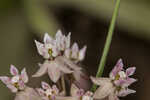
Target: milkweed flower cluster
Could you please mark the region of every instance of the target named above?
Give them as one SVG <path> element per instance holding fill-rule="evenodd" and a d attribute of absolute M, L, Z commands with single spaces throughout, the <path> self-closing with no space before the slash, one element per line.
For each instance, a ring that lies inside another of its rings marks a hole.
<path fill-rule="evenodd" d="M 61 31 L 59 30 L 56 34 L 55 38 L 53 38 L 46 33 L 45 33 L 43 41 L 43 43 L 36 40 L 35 41 L 38 53 L 46 60 L 42 63 L 39 63 L 39 67 L 38 71 L 31 77 L 40 77 L 44 75 L 44 74 L 48 74 L 49 77 L 53 84 L 54 85 L 50 85 L 42 80 L 41 84 L 41 88 L 37 88 L 35 89 L 30 87 L 26 85 L 28 82 L 28 76 L 25 68 L 21 71 L 20 75 L 19 72 L 17 68 L 13 65 L 11 65 L 10 70 L 12 77 L 2 76 L 0 76 L 0 80 L 14 93 L 16 93 L 16 95 L 15 100 L 102 100 L 108 98 L 108 100 L 119 100 L 118 96 L 119 97 L 122 97 L 132 93 L 133 93 L 137 92 L 128 88 L 132 83 L 136 82 L 136 79 L 129 77 L 133 75 L 136 69 L 135 67 L 131 67 L 126 70 L 124 70 L 122 60 L 120 59 L 110 73 L 109 77 L 104 77 L 106 78 L 100 77 L 98 78 L 90 76 L 83 72 L 83 68 L 79 66 L 79 62 L 81 62 L 85 57 L 87 47 L 85 45 L 83 48 L 79 49 L 78 43 L 74 43 L 71 47 L 71 34 L 70 32 L 67 36 L 63 35 Z M 91 81 L 95 84 L 99 86 L 95 92 L 93 92 L 89 90 Z M 66 89 L 66 88 L 65 84 L 69 85 L 71 87 Z M 65 90 L 69 90 L 69 92 L 67 91 Z M 66 95 L 69 94 L 70 96 Z M 59 85 L 62 84 L 62 86 Z"/>

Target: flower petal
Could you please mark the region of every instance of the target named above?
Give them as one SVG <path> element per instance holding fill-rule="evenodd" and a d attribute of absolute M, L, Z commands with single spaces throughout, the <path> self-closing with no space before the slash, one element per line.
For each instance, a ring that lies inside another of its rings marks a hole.
<path fill-rule="evenodd" d="M 56 65 L 55 63 L 56 67 L 60 68 L 58 69 L 64 73 L 69 73 L 67 74 L 73 73 L 73 69 L 72 71 L 70 67 L 68 67 L 64 62 L 63 63 L 61 59 L 57 59 L 56 57 L 55 61 Z"/>
<path fill-rule="evenodd" d="M 114 88 L 112 83 L 110 81 L 109 83 L 105 83 L 105 84 L 100 86 L 95 92 L 93 98 L 98 99 L 103 99 L 109 96 L 110 94 L 110 93 L 114 92 Z"/>
<path fill-rule="evenodd" d="M 73 73 L 74 79 L 75 77 L 75 83 L 74 81 L 75 85 L 76 85 L 80 88 L 84 89 L 85 90 L 89 90 L 90 86 L 91 86 L 91 82 L 89 77 L 90 76 L 86 75 L 87 74 L 79 70 L 76 71 L 76 69 Z"/>
<path fill-rule="evenodd" d="M 119 71 L 123 70 L 123 64 L 122 59 L 119 59 L 117 62 L 117 63 L 113 69 L 110 74 L 110 78 L 112 78 L 116 76 Z"/>
<path fill-rule="evenodd" d="M 127 86 L 128 86 L 137 81 L 137 79 L 131 78 L 127 78 L 126 82 Z"/>
<path fill-rule="evenodd" d="M 10 84 L 11 79 L 9 77 L 5 76 L 0 76 L 0 80 L 5 84 L 8 85 L 6 84 Z"/>
<path fill-rule="evenodd" d="M 78 57 L 79 48 L 77 43 L 74 43 L 72 47 L 72 56 L 71 54 L 72 58 L 77 59 Z"/>
<path fill-rule="evenodd" d="M 50 37 L 48 33 L 45 33 L 44 38 L 44 43 L 52 43 L 53 39 L 54 38 Z"/>
<path fill-rule="evenodd" d="M 129 76 L 133 75 L 135 73 L 136 67 L 131 67 L 126 70 L 126 75 Z"/>
<path fill-rule="evenodd" d="M 49 58 L 49 55 L 47 49 L 43 46 L 45 45 L 35 40 L 35 43 L 39 54 L 45 58 Z"/>
<path fill-rule="evenodd" d="M 41 83 L 42 88 L 47 90 L 47 89 L 51 88 L 49 84 L 43 81 Z"/>
<path fill-rule="evenodd" d="M 40 66 L 40 69 L 31 77 L 39 77 L 43 75 L 47 72 L 49 65 L 47 60 L 45 63 Z"/>
<path fill-rule="evenodd" d="M 85 45 L 79 52 L 79 58 L 78 58 L 81 62 L 85 57 L 85 55 L 87 47 Z"/>
<path fill-rule="evenodd" d="M 11 65 L 10 68 L 10 73 L 15 76 L 16 75 L 18 75 L 18 69 L 13 65 Z"/>
<path fill-rule="evenodd" d="M 66 49 L 64 54 L 66 58 L 70 59 L 68 58 L 70 58 L 71 51 L 68 47 L 68 49 Z"/>
<path fill-rule="evenodd" d="M 119 100 L 119 98 L 113 93 L 111 93 L 108 98 L 108 100 Z"/>
<path fill-rule="evenodd" d="M 123 79 L 119 79 L 121 80 L 115 80 L 114 83 L 116 86 L 121 86 L 127 84 L 127 81 Z"/>
<path fill-rule="evenodd" d="M 130 89 L 126 88 L 128 89 L 124 89 L 119 92 L 118 96 L 123 97 L 128 95 L 129 94 L 137 92 L 134 90 Z"/>
<path fill-rule="evenodd" d="M 67 65 L 69 67 L 74 70 L 81 70 L 82 68 L 78 66 L 71 61 L 65 57 L 60 56 L 56 58 L 58 59 L 57 60 L 63 64 Z"/>
<path fill-rule="evenodd" d="M 111 82 L 112 81 L 108 78 L 97 78 L 90 76 L 92 77 L 90 77 L 92 81 L 94 84 L 102 86 L 106 84 Z"/>
<path fill-rule="evenodd" d="M 22 81 L 19 81 L 18 85 L 19 83 L 19 89 L 22 90 L 26 87 L 25 86 L 24 81 L 20 80 Z"/>
<path fill-rule="evenodd" d="M 17 88 L 10 84 L 6 86 L 11 90 L 11 92 L 15 93 L 19 90 Z"/>
<path fill-rule="evenodd" d="M 51 63 L 48 68 L 48 74 L 51 80 L 55 83 L 58 81 L 61 75 L 60 71 L 56 63 L 54 61 L 52 62 Z M 61 67 L 60 65 L 59 67 Z"/>
<path fill-rule="evenodd" d="M 66 42 L 66 49 L 69 48 L 70 48 L 71 35 L 71 32 L 69 32 L 69 33 L 65 40 Z"/>
<path fill-rule="evenodd" d="M 25 68 L 21 71 L 21 77 L 25 84 L 26 83 L 27 83 L 29 79 L 28 80 L 28 76 Z"/>

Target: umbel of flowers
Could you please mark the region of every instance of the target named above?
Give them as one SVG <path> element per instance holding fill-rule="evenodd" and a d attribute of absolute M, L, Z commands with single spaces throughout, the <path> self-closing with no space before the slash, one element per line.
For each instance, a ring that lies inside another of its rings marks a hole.
<path fill-rule="evenodd" d="M 12 91 L 10 92 L 16 93 L 16 95 L 15 100 L 105 100 L 103 99 L 110 100 L 119 100 L 118 96 L 119 97 L 123 97 L 129 94 L 137 92 L 134 90 L 132 90 L 128 88 L 130 85 L 136 81 L 137 80 L 129 76 L 133 75 L 136 69 L 135 67 L 131 67 L 126 70 L 123 67 L 123 63 L 121 59 L 119 59 L 117 63 L 114 67 L 110 73 L 109 77 L 103 77 L 95 78 L 97 77 L 88 76 L 83 72 L 83 68 L 80 67 L 79 64 L 83 59 L 84 61 L 86 50 L 86 46 L 80 49 L 79 48 L 77 43 L 74 43 L 71 47 L 71 34 L 70 32 L 67 36 L 63 35 L 61 31 L 59 30 L 56 34 L 55 38 L 53 38 L 46 33 L 45 34 L 43 41 L 43 43 L 40 42 L 36 40 L 35 41 L 38 53 L 46 60 L 44 62 L 39 64 L 39 68 L 37 72 L 32 76 L 35 77 L 40 77 L 45 74 L 49 74 L 48 75 L 53 84 L 52 86 L 45 82 L 41 82 L 41 88 L 35 88 L 37 89 L 32 88 L 27 85 L 28 81 L 28 76 L 25 68 L 19 73 L 18 69 L 13 65 L 10 66 L 10 72 L 12 76 L 13 77 L 4 76 L 0 76 L 0 80 Z M 99 86 L 96 91 L 92 92 L 91 90 L 90 92 L 90 80 L 95 84 Z M 62 84 L 59 87 L 58 84 Z M 66 88 L 66 84 L 67 82 L 67 86 Z M 68 90 L 70 91 L 65 91 Z"/>

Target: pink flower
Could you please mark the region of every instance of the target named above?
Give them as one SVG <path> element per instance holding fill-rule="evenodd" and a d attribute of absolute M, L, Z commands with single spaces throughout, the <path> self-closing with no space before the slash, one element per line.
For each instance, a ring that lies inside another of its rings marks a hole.
<path fill-rule="evenodd" d="M 77 43 L 74 43 L 71 49 L 69 48 L 65 50 L 65 58 L 66 56 L 69 60 L 70 59 L 75 62 L 81 61 L 85 58 L 86 48 L 88 47 L 84 46 L 80 51 Z"/>
<path fill-rule="evenodd" d="M 136 81 L 136 79 L 128 77 L 132 75 L 133 75 L 136 69 L 135 67 L 128 68 L 125 72 L 123 69 L 123 64 L 121 58 L 117 63 L 113 69 L 110 74 L 110 77 L 108 78 L 97 78 L 91 77 L 91 79 L 95 84 L 100 86 L 96 91 L 94 94 L 94 98 L 97 99 L 103 99 L 107 97 L 110 99 L 108 100 L 119 100 L 118 96 L 119 97 L 123 97 L 129 94 L 137 92 L 134 90 L 132 90 L 127 87 Z"/>
<path fill-rule="evenodd" d="M 58 87 L 57 89 L 56 85 L 53 85 L 51 88 L 50 85 L 45 82 L 42 82 L 41 84 L 42 88 L 37 88 L 37 90 L 39 94 L 42 98 L 44 100 L 55 100 L 56 96 L 59 96 L 63 94 L 63 92 L 60 93 Z"/>
<path fill-rule="evenodd" d="M 19 74 L 18 70 L 15 66 L 11 65 L 10 68 L 10 72 L 12 76 L 11 78 L 6 76 L 0 76 L 0 80 L 14 93 L 18 92 L 20 90 L 24 90 L 25 88 L 25 83 L 29 82 L 28 81 L 28 78 L 25 67 L 21 72 L 21 74 Z"/>
<path fill-rule="evenodd" d="M 64 35 L 63 36 L 60 30 L 57 31 L 59 32 L 57 32 L 55 37 L 56 37 L 55 39 L 49 36 L 48 33 L 45 33 L 44 39 L 42 40 L 44 40 L 44 44 L 39 42 L 35 40 L 36 46 L 39 54 L 45 58 L 46 59 L 51 59 L 56 57 L 62 54 L 61 53 L 61 52 L 70 47 L 70 34 L 71 36 L 70 32 L 67 37 Z"/>

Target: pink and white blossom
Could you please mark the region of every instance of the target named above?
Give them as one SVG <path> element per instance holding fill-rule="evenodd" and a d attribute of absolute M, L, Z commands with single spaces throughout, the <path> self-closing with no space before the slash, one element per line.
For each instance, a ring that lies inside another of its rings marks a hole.
<path fill-rule="evenodd" d="M 108 78 L 97 78 L 91 77 L 91 79 L 95 84 L 100 86 L 96 91 L 94 94 L 94 98 L 97 99 L 103 99 L 107 97 L 110 99 L 108 100 L 119 100 L 118 96 L 119 97 L 123 97 L 128 95 L 129 94 L 137 92 L 134 90 L 129 89 L 128 86 L 129 86 L 137 80 L 133 78 L 128 77 L 132 75 L 133 75 L 136 69 L 135 67 L 131 67 L 129 68 L 125 71 L 124 72 L 123 65 L 121 58 L 117 63 L 113 69 L 110 74 L 110 77 Z"/>
<path fill-rule="evenodd" d="M 75 62 L 82 61 L 85 57 L 85 55 L 87 47 L 85 45 L 80 51 L 77 43 L 74 43 L 72 47 L 73 48 L 69 48 L 65 50 L 65 58 L 66 56 L 69 60 L 70 59 Z"/>
<path fill-rule="evenodd" d="M 52 38 L 52 37 L 47 34 L 49 33 L 45 33 L 43 41 L 44 43 L 39 42 L 35 40 L 36 48 L 37 46 L 38 53 L 46 59 L 51 59 L 56 57 L 60 55 L 61 55 L 62 52 L 66 50 L 65 49 L 69 48 L 70 46 L 70 39 L 71 33 L 68 34 L 68 36 L 63 35 L 61 31 L 59 29 L 56 34 L 55 38 Z"/>
<path fill-rule="evenodd" d="M 24 90 L 26 86 L 25 85 L 26 82 L 27 84 L 28 80 L 28 76 L 26 72 L 26 71 L 25 67 L 21 72 L 21 74 L 19 74 L 19 72 L 17 68 L 13 65 L 11 65 L 10 68 L 10 72 L 12 76 L 13 77 L 1 76 L 0 75 L 0 80 L 14 93 L 15 93 L 21 90 Z"/>
<path fill-rule="evenodd" d="M 55 97 L 61 95 L 61 92 L 60 94 L 58 87 L 57 89 L 56 85 L 53 85 L 51 88 L 49 84 L 45 82 L 41 82 L 41 84 L 42 88 L 37 88 L 37 90 L 39 94 L 42 98 L 44 100 L 54 100 L 57 98 Z"/>

